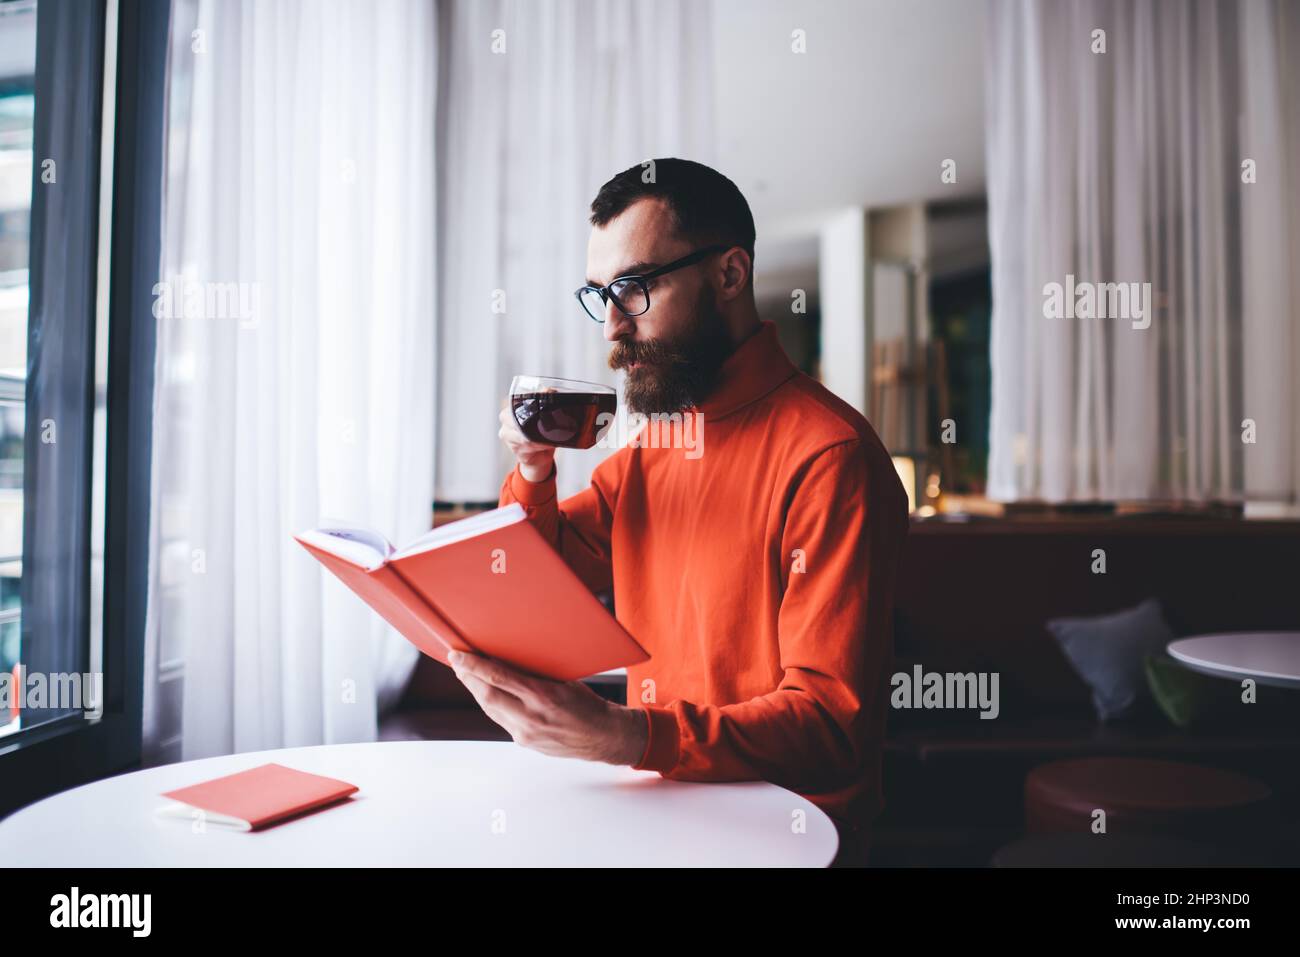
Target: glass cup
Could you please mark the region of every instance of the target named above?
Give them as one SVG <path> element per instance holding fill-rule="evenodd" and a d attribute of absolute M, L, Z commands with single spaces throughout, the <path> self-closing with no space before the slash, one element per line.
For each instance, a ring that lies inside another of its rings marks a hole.
<path fill-rule="evenodd" d="M 583 381 L 527 375 L 516 375 L 511 381 L 510 396 L 512 414 L 522 433 L 531 441 L 563 448 L 586 449 L 594 446 L 613 421 L 617 406 L 617 393 L 613 387 Z"/>

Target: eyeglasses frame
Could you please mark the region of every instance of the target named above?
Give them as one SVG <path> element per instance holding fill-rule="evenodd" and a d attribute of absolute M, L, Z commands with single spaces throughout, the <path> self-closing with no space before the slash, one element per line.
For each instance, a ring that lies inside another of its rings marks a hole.
<path fill-rule="evenodd" d="M 584 293 L 592 290 L 600 296 L 603 304 L 613 301 L 623 315 L 630 318 L 644 314 L 650 308 L 650 297 L 647 282 L 677 270 L 696 264 L 714 253 L 724 252 L 733 247 L 726 245 L 714 244 L 697 250 L 650 272 L 642 274 L 632 274 L 616 277 L 606 286 L 583 285 L 573 293 L 584 313 L 595 321 L 602 324 L 606 321 L 603 317 L 599 318 L 593 316 L 582 299 Z M 619 298 L 610 291 L 611 287 L 619 282 L 635 281 L 640 287 L 646 303 L 645 308 L 635 313 L 629 312 Z"/>

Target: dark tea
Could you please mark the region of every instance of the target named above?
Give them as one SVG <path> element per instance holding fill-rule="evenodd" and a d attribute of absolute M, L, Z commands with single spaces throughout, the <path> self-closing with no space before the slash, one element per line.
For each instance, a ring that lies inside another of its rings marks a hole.
<path fill-rule="evenodd" d="M 523 434 L 532 441 L 566 448 L 585 449 L 592 447 L 612 422 L 617 406 L 617 395 L 610 393 L 544 391 L 513 394 L 511 398 L 513 415 Z"/>

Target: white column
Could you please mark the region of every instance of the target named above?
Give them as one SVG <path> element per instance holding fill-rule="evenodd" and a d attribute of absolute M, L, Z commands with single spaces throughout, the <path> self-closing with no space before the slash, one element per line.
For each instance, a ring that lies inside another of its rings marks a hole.
<path fill-rule="evenodd" d="M 867 414 L 870 385 L 871 317 L 871 282 L 869 264 L 869 222 L 867 210 L 854 206 L 837 213 L 828 220 L 820 232 L 819 292 L 821 314 L 821 379 L 828 388 L 863 414 Z"/>

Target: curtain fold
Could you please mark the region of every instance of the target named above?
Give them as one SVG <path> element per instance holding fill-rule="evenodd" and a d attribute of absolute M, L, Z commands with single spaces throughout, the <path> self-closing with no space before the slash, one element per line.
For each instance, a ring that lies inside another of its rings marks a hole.
<path fill-rule="evenodd" d="M 159 287 L 154 462 L 154 534 L 145 695 L 147 759 L 157 762 L 260 749 L 375 739 L 377 714 L 400 693 L 418 652 L 327 573 L 291 537 L 298 530 L 333 523 L 371 526 L 399 544 L 428 529 L 431 516 L 434 348 L 434 128 L 437 44 L 436 8 L 424 0 L 387 0 L 377 3 L 229 0 L 178 0 L 173 45 L 164 270 Z"/>
<path fill-rule="evenodd" d="M 584 316 L 572 293 L 585 279 L 588 207 L 598 188 L 617 172 L 654 157 L 679 156 L 713 164 L 711 4 L 700 0 L 450 0 L 442 6 L 446 54 L 439 238 L 445 281 L 440 287 L 436 497 L 452 501 L 494 501 L 512 462 L 497 435 L 497 417 L 514 374 L 539 374 L 622 385 L 605 364 L 609 348 L 598 324 Z M 591 471 L 610 449 L 559 450 L 557 490 L 562 498 L 587 486 Z"/>
<path fill-rule="evenodd" d="M 987 168 L 993 299 L 989 497 L 1004 501 L 1300 501 L 1300 391 L 1294 371 L 1300 364 L 1300 319 L 1295 274 L 1300 257 L 1300 218 L 1287 179 L 1300 164 L 1297 136 L 1296 10 L 1274 0 L 1159 0 L 1138 4 L 1091 0 L 1062 4 L 1036 0 L 989 3 Z M 1133 310 L 1100 318 L 1045 316 L 1048 289 L 1108 283 L 1150 283 L 1149 326 Z M 1255 181 L 1242 181 L 1250 159 Z"/>

